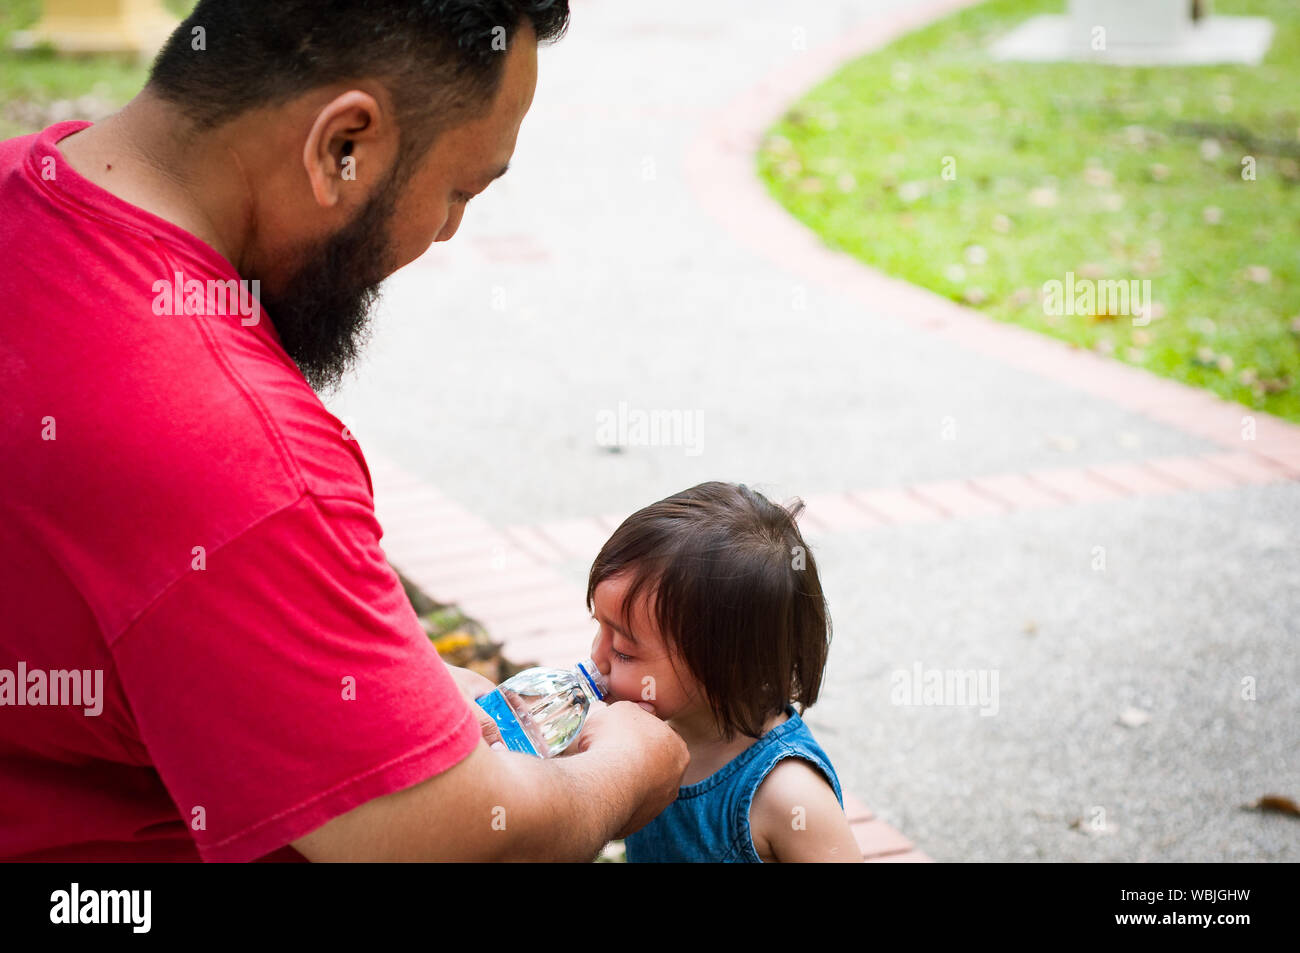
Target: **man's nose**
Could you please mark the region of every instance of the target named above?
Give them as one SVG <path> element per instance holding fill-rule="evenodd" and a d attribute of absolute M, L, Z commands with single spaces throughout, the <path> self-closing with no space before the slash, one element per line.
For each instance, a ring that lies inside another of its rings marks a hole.
<path fill-rule="evenodd" d="M 435 242 L 441 242 L 450 240 L 457 232 L 463 219 L 464 207 L 450 211 L 448 218 L 443 227 L 435 238 Z"/>

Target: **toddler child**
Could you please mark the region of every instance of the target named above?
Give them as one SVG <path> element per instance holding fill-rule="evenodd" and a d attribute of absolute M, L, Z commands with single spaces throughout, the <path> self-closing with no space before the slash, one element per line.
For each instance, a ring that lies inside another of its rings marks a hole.
<path fill-rule="evenodd" d="M 804 503 L 782 508 L 746 486 L 711 481 L 679 493 L 630 515 L 603 546 L 588 575 L 587 604 L 599 626 L 591 657 L 609 680 L 610 701 L 633 700 L 668 722 L 686 742 L 692 758 L 676 801 L 647 826 L 624 839 L 628 862 L 720 862 L 861 861 L 861 854 L 843 811 L 839 777 L 800 715 L 817 699 L 829 648 L 830 622 L 815 564 L 794 520 Z"/>

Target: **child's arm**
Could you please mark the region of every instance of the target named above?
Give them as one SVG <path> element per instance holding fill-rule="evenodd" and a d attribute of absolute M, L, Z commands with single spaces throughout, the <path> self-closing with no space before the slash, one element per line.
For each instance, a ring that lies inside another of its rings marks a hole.
<path fill-rule="evenodd" d="M 750 810 L 751 836 L 761 859 L 782 862 L 862 862 L 862 854 L 832 787 L 816 766 L 802 758 L 790 757 L 782 760 L 770 771 L 755 793 Z"/>

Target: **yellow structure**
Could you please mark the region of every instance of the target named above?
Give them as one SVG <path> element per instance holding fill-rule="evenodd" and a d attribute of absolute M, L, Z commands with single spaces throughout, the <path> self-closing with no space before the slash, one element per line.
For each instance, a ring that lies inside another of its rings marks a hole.
<path fill-rule="evenodd" d="M 52 44 L 60 53 L 123 53 L 152 58 L 178 24 L 177 20 L 162 7 L 160 0 L 44 0 L 42 18 L 31 31 L 22 38 L 22 45 Z"/>

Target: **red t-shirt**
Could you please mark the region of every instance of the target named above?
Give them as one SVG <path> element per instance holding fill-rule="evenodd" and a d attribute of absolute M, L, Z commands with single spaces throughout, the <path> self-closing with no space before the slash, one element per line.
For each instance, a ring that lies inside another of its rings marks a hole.
<path fill-rule="evenodd" d="M 321 403 L 283 349 L 266 313 L 256 321 L 229 305 L 225 315 L 172 313 L 157 282 L 239 280 L 230 262 L 186 231 L 113 196 L 75 173 L 55 144 L 89 123 L 73 121 L 0 145 L 0 581 L 0 860 L 302 860 L 288 843 L 370 799 L 411 786 L 462 761 L 479 741 L 477 720 L 420 625 L 380 547 L 368 470 L 356 442 Z M 90 694 L 100 672 L 98 702 L 71 704 L 75 680 Z"/>

